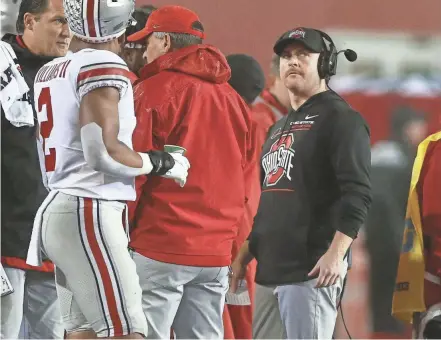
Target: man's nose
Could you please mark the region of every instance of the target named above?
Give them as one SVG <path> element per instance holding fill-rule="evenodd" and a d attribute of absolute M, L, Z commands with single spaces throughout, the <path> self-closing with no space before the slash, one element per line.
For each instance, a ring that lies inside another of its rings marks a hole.
<path fill-rule="evenodd" d="M 299 64 L 298 58 L 294 53 L 289 60 L 288 63 L 291 66 L 298 66 Z"/>
<path fill-rule="evenodd" d="M 70 38 L 71 36 L 71 32 L 67 23 L 67 22 L 63 24 L 61 34 L 63 37 Z"/>

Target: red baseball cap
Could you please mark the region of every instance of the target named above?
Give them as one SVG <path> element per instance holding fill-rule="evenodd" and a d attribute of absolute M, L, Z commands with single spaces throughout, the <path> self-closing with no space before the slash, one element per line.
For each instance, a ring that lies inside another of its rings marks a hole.
<path fill-rule="evenodd" d="M 127 41 L 134 42 L 145 39 L 149 35 L 154 32 L 177 33 L 184 33 L 194 35 L 204 39 L 205 35 L 202 25 L 196 13 L 184 7 L 172 5 L 173 6 L 164 6 L 152 12 L 148 18 L 145 28 L 127 37 Z"/>

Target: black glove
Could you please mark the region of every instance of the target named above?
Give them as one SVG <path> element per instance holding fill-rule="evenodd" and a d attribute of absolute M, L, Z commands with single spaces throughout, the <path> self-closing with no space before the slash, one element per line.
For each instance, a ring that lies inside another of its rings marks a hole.
<path fill-rule="evenodd" d="M 165 175 L 169 170 L 173 168 L 175 164 L 175 160 L 174 159 L 169 153 L 161 151 L 152 150 L 152 151 L 147 152 L 150 158 L 151 162 L 153 166 L 153 169 L 150 173 L 150 175 L 154 175 L 161 176 Z"/>

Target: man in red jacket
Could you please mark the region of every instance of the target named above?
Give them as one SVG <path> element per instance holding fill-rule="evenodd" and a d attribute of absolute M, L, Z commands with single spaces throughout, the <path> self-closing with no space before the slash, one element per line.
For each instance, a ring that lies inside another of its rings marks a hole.
<path fill-rule="evenodd" d="M 261 146 L 265 142 L 268 129 L 277 121 L 288 113 L 288 109 L 290 106 L 288 91 L 283 81 L 280 77 L 280 58 L 278 55 L 274 54 L 271 61 L 271 75 L 272 85 L 266 89 L 265 88 L 253 103 L 252 112 L 252 118 L 256 123 L 258 127 L 258 138 Z"/>
<path fill-rule="evenodd" d="M 246 272 L 245 279 L 242 283 L 244 289 L 242 293 L 238 295 L 234 294 L 227 294 L 226 305 L 223 318 L 224 322 L 224 339 L 253 339 L 252 326 L 254 301 L 256 262 L 252 261 L 247 267 Z M 252 152 L 249 157 L 251 161 L 245 169 L 245 180 L 247 200 L 245 208 L 245 213 L 239 227 L 237 236 L 233 243 L 232 258 L 237 256 L 242 243 L 245 241 L 251 231 L 254 217 L 257 211 L 260 195 L 260 182 L 259 178 L 260 168 L 258 164 L 260 157 L 260 151 L 262 144 L 258 145 L 256 140 L 257 134 L 257 126 L 253 120 L 250 130 L 253 142 Z M 252 57 L 244 54 L 233 54 L 226 57 L 231 70 L 231 76 L 229 83 L 250 107 L 256 98 L 262 91 L 265 85 L 265 77 L 262 69 L 258 62 Z"/>
<path fill-rule="evenodd" d="M 256 142 L 260 151 L 265 141 L 269 128 L 281 118 L 288 114 L 288 109 L 290 105 L 288 90 L 280 76 L 280 57 L 276 54 L 274 54 L 271 61 L 271 69 L 272 85 L 263 91 L 256 99 L 253 104 L 252 111 L 252 120 L 256 127 Z M 253 339 L 282 339 L 286 338 L 285 329 L 282 324 L 277 297 L 274 292 L 275 288 L 267 287 L 261 285 L 255 284 L 255 292 L 253 316 Z M 260 180 L 256 183 L 254 183 L 252 192 L 258 192 L 260 197 L 261 185 L 260 187 Z"/>
<path fill-rule="evenodd" d="M 171 326 L 178 338 L 223 338 L 222 314 L 228 285 L 228 267 L 231 262 L 232 243 L 237 233 L 237 226 L 244 214 L 245 196 L 244 169 L 247 165 L 251 144 L 249 135 L 250 115 L 246 104 L 227 82 L 230 77 L 230 69 L 225 58 L 217 48 L 202 44 L 205 34 L 198 16 L 190 10 L 177 6 L 164 6 L 151 14 L 144 29 L 128 37 L 129 41 L 145 41 L 146 49 L 144 56 L 148 63 L 141 71 L 140 79 L 135 88 L 135 107 L 138 123 L 133 136 L 134 150 L 163 149 L 165 145 L 177 145 L 186 148 L 186 155 L 192 164 L 191 173 L 184 188 L 153 178 L 138 178 L 136 185 L 138 199 L 130 208 L 133 229 L 130 244 L 137 267 L 143 294 L 143 303 L 148 325 L 148 338 L 169 338 Z"/>

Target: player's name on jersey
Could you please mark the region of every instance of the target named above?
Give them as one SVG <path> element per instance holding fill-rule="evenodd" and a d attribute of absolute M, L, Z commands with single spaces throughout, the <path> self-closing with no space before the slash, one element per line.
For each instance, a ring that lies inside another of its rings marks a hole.
<path fill-rule="evenodd" d="M 36 76 L 35 81 L 36 83 L 41 82 L 46 82 L 56 78 L 64 78 L 66 75 L 66 71 L 71 61 L 72 60 L 66 60 L 61 62 L 47 65 L 43 66 L 38 72 Z"/>
<path fill-rule="evenodd" d="M 4 70 L 0 75 L 0 91 L 10 84 L 14 76 L 13 77 L 12 69 L 12 65 L 8 65 L 10 66 Z"/>

